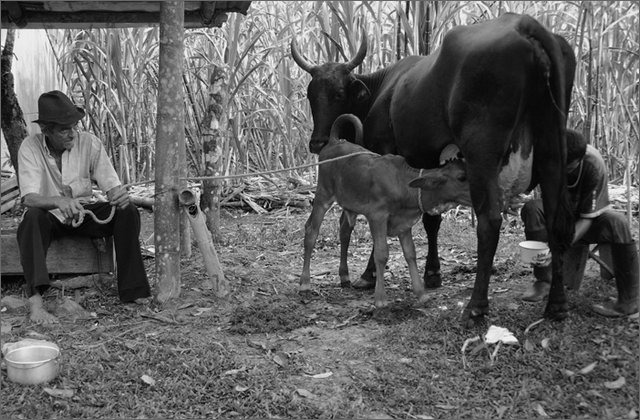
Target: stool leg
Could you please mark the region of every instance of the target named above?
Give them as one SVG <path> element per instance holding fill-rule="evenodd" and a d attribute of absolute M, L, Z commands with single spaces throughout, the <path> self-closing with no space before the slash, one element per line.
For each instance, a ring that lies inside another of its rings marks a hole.
<path fill-rule="evenodd" d="M 589 251 L 589 245 L 574 245 L 565 252 L 564 258 L 563 271 L 564 282 L 568 290 L 579 290 L 583 278 Z"/>
<path fill-rule="evenodd" d="M 613 270 L 613 260 L 611 248 L 611 244 L 599 244 L 598 248 L 600 259 L 602 261 L 597 261 L 600 265 L 600 275 L 603 280 L 609 280 L 614 277 Z"/>

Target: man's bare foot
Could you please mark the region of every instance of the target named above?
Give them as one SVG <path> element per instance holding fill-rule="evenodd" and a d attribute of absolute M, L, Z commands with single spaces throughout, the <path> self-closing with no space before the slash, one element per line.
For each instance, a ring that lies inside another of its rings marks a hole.
<path fill-rule="evenodd" d="M 58 318 L 53 315 L 45 310 L 42 298 L 42 296 L 38 294 L 29 297 L 30 309 L 30 321 L 40 324 L 48 324 L 59 323 Z"/>
<path fill-rule="evenodd" d="M 146 305 L 150 304 L 152 300 L 151 297 L 146 297 L 144 298 L 138 298 L 134 300 L 134 303 L 140 305 Z"/>

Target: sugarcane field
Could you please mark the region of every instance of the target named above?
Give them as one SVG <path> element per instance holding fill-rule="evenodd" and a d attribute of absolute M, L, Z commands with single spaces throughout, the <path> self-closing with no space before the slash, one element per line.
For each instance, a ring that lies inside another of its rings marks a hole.
<path fill-rule="evenodd" d="M 639 2 L 235 1 L 63 1 L 1 2 L 1 98 L 0 417 L 12 419 L 69 418 L 166 418 L 569 419 L 636 419 L 640 416 L 639 210 Z"/>

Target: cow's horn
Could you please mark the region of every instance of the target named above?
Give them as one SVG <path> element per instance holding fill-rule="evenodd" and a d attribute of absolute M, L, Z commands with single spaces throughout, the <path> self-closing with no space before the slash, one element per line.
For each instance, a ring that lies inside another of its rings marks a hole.
<path fill-rule="evenodd" d="M 350 71 L 354 69 L 362 63 L 366 55 L 367 49 L 367 37 L 363 33 L 363 38 L 358 51 L 355 57 L 346 64 L 346 66 Z"/>
<path fill-rule="evenodd" d="M 299 67 L 309 73 L 313 70 L 314 66 L 302 57 L 298 51 L 296 41 L 292 39 L 291 46 L 291 51 L 292 57 Z"/>

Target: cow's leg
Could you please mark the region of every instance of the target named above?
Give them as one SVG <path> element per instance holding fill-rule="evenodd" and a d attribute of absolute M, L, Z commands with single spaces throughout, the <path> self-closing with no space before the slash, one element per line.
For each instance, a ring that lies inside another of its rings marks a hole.
<path fill-rule="evenodd" d="M 315 245 L 319 231 L 320 226 L 326 213 L 330 207 L 332 201 L 327 201 L 320 199 L 316 196 L 311 214 L 305 224 L 304 251 L 303 269 L 299 279 L 300 291 L 306 291 L 310 289 L 310 263 L 311 255 Z"/>
<path fill-rule="evenodd" d="M 465 327 L 471 327 L 476 323 L 484 321 L 484 317 L 488 312 L 488 290 L 492 265 L 497 247 L 502 219 L 501 215 L 502 205 L 502 195 L 499 188 L 497 173 L 486 168 L 498 168 L 499 162 L 482 161 L 476 162 L 467 162 L 467 170 L 473 207 L 477 216 L 477 267 L 474 287 L 471 298 L 462 314 L 461 321 Z"/>
<path fill-rule="evenodd" d="M 376 269 L 376 280 L 374 298 L 375 306 L 379 308 L 387 305 L 384 281 L 384 273 L 388 258 L 387 229 L 387 222 L 386 218 L 382 220 L 369 221 L 370 228 L 374 244 L 374 250 L 373 250 Z"/>
<path fill-rule="evenodd" d="M 422 280 L 420 278 L 417 267 L 415 247 L 410 228 L 400 234 L 399 237 L 405 259 L 408 265 L 413 290 L 417 297 L 420 304 L 426 302 L 427 298 Z"/>
<path fill-rule="evenodd" d="M 440 264 L 438 250 L 438 244 L 437 239 L 440 226 L 442 219 L 440 215 L 429 215 L 425 213 L 422 218 L 423 224 L 427 235 L 428 243 L 428 251 L 425 268 L 424 277 L 424 283 L 426 288 L 436 288 L 441 286 L 442 282 L 440 270 Z"/>
<path fill-rule="evenodd" d="M 545 178 L 540 180 L 540 185 L 542 192 L 544 210 L 546 217 L 548 238 L 552 256 L 552 261 L 551 265 L 552 275 L 551 285 L 547 302 L 544 313 L 545 317 L 552 320 L 559 321 L 565 319 L 568 315 L 568 304 L 565 289 L 563 275 L 564 253 L 563 249 L 558 242 L 557 233 L 559 229 L 557 225 L 552 223 L 555 217 L 549 216 L 561 212 L 557 197 L 548 192 L 558 188 L 553 184 L 559 181 Z M 552 173 L 550 169 L 547 173 Z M 558 224 L 563 225 L 563 221 Z"/>
<path fill-rule="evenodd" d="M 339 275 L 341 287 L 350 287 L 351 283 L 350 282 L 347 258 L 351 235 L 356 222 L 357 214 L 344 209 L 340 218 L 340 245 L 341 249 L 340 258 Z"/>

